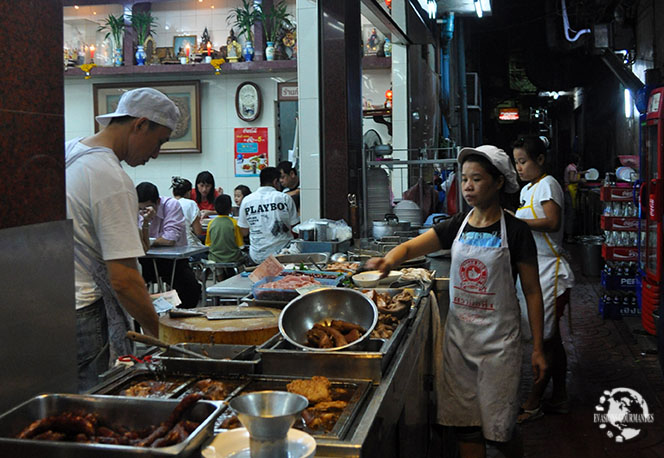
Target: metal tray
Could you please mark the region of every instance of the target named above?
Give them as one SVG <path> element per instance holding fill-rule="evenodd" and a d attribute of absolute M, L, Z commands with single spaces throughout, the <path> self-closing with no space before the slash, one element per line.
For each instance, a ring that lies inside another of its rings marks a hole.
<path fill-rule="evenodd" d="M 44 394 L 31 399 L 0 416 L 0 456 L 11 457 L 26 457 L 85 458 L 92 456 L 117 457 L 150 456 L 181 457 L 194 455 L 211 433 L 215 420 L 226 407 L 224 404 L 205 401 L 199 401 L 184 418 L 201 423 L 186 440 L 178 444 L 161 448 L 148 448 L 132 446 L 14 439 L 16 435 L 24 428 L 34 421 L 69 410 L 90 412 L 94 412 L 111 425 L 120 425 L 132 429 L 141 429 L 165 421 L 179 402 L 174 400 L 141 399 L 137 398 L 64 394 Z"/>
<path fill-rule="evenodd" d="M 194 351 L 207 356 L 213 359 L 205 359 L 189 358 L 175 351 L 168 349 L 158 355 L 158 359 L 169 373 L 195 373 L 221 375 L 248 374 L 260 372 L 260 357 L 256 352 L 256 346 L 237 345 L 189 343 L 181 343 L 174 346 Z"/>
<path fill-rule="evenodd" d="M 99 385 L 91 390 L 94 394 L 130 397 L 120 393 L 138 382 L 155 380 L 159 381 L 174 382 L 173 387 L 163 394 L 149 396 L 148 398 L 155 399 L 165 399 L 174 398 L 180 395 L 194 380 L 192 376 L 169 373 L 165 371 L 156 371 L 138 366 L 134 369 L 126 372 Z M 131 397 L 137 399 L 143 397 Z"/>
<path fill-rule="evenodd" d="M 179 377 L 187 381 L 182 383 L 176 390 L 172 390 L 165 398 L 170 399 L 178 399 L 183 397 L 187 394 L 194 392 L 194 387 L 195 383 L 203 379 L 210 378 L 217 381 L 221 381 L 229 383 L 234 386 L 227 398 L 228 399 L 242 386 L 246 384 L 248 380 L 244 375 L 227 375 L 223 376 L 200 373 L 191 373 L 171 372 L 166 368 L 158 374 L 153 371 L 149 371 L 139 366 L 128 373 L 114 379 L 93 389 L 92 393 L 99 394 L 106 394 L 115 395 L 138 380 L 148 379 L 157 380 L 164 378 L 175 377 Z"/>
<path fill-rule="evenodd" d="M 371 382 L 364 380 L 349 380 L 330 379 L 332 390 L 343 389 L 349 392 L 345 395 L 336 397 L 332 400 L 344 400 L 348 402 L 332 429 L 328 431 L 309 429 L 302 418 L 296 422 L 293 427 L 301 430 L 318 439 L 342 440 L 353 422 L 370 390 Z M 299 377 L 291 377 L 253 376 L 247 385 L 238 390 L 233 397 L 257 391 L 270 390 L 287 391 L 287 384 Z M 215 429 L 219 426 L 224 419 L 234 415 L 233 410 L 229 408 L 224 413 L 223 417 L 219 417 Z"/>
<path fill-rule="evenodd" d="M 360 351 L 342 351 L 320 352 L 307 351 L 294 346 L 287 341 L 279 333 L 258 347 L 257 352 L 261 355 L 263 367 L 263 373 L 268 374 L 307 377 L 318 375 L 330 378 L 371 379 L 376 385 L 380 382 L 385 371 L 398 346 L 405 334 L 408 326 L 416 311 L 412 307 L 410 313 L 402 319 L 392 335 L 389 339 L 367 339 L 365 348 Z"/>

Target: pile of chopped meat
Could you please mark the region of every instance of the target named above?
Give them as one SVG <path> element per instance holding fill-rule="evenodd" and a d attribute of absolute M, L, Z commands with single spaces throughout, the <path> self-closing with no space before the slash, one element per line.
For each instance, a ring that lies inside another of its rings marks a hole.
<path fill-rule="evenodd" d="M 261 288 L 266 289 L 279 289 L 294 290 L 298 288 L 312 284 L 321 284 L 311 276 L 305 275 L 296 275 L 292 274 L 284 277 L 276 281 L 270 282 L 265 283 L 261 285 Z"/>
<path fill-rule="evenodd" d="M 347 272 L 354 273 L 359 267 L 359 262 L 345 262 L 333 262 L 328 264 L 325 268 L 326 271 Z"/>
<path fill-rule="evenodd" d="M 388 293 L 380 293 L 374 290 L 364 290 L 363 293 L 373 300 L 376 305 L 379 312 L 377 326 L 371 331 L 370 338 L 381 338 L 386 339 L 390 338 L 397 327 L 400 321 L 409 311 L 413 302 L 413 296 L 407 289 L 391 297 Z"/>
<path fill-rule="evenodd" d="M 208 378 L 199 381 L 193 386 L 193 391 L 200 393 L 204 399 L 215 401 L 221 401 L 227 398 L 234 388 L 234 386 L 220 381 L 216 381 Z"/>
<path fill-rule="evenodd" d="M 366 330 L 359 325 L 341 320 L 332 320 L 330 323 L 316 324 L 306 333 L 308 345 L 314 348 L 334 348 L 344 346 L 361 338 L 365 334 Z"/>
<path fill-rule="evenodd" d="M 184 414 L 203 396 L 199 394 L 191 394 L 183 399 L 176 407 L 167 420 L 163 422 L 158 426 L 153 426 L 140 430 L 130 430 L 123 426 L 108 427 L 97 414 L 81 412 L 66 411 L 59 414 L 37 420 L 22 430 L 16 437 L 22 439 L 110 444 L 157 448 L 173 445 L 184 441 L 200 424 L 183 419 Z"/>
<path fill-rule="evenodd" d="M 378 321 L 376 326 L 369 336 L 372 338 L 378 338 L 389 339 L 399 324 L 399 320 L 393 315 L 379 312 Z"/>
<path fill-rule="evenodd" d="M 121 396 L 138 397 L 144 398 L 151 397 L 165 397 L 173 391 L 180 383 L 152 380 L 146 380 L 133 384 L 119 393 Z"/>

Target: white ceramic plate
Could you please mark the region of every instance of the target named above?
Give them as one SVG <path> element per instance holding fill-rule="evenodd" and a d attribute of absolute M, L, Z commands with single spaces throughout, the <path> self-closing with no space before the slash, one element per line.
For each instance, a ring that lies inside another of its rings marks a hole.
<path fill-rule="evenodd" d="M 238 428 L 218 434 L 213 440 L 210 445 L 204 448 L 201 452 L 202 456 L 206 458 L 239 458 L 250 457 L 249 439 L 249 434 L 246 428 Z M 308 458 L 314 456 L 316 448 L 316 443 L 313 437 L 304 432 L 291 428 L 288 433 L 288 458 Z"/>
<path fill-rule="evenodd" d="M 634 177 L 636 176 L 636 172 L 632 168 L 628 167 L 619 167 L 616 171 L 616 175 L 618 179 L 625 181 L 630 182 L 634 181 Z"/>
<path fill-rule="evenodd" d="M 598 179 L 599 175 L 599 174 L 598 170 L 594 168 L 591 168 L 586 171 L 585 175 L 585 179 L 589 181 L 593 181 Z"/>

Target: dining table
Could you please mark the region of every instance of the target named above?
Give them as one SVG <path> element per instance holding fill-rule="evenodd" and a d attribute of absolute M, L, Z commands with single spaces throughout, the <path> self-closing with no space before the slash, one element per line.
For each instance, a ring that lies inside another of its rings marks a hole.
<path fill-rule="evenodd" d="M 176 269 L 176 264 L 178 260 L 187 259 L 195 255 L 209 252 L 209 247 L 204 245 L 184 245 L 180 246 L 151 246 L 143 257 L 147 259 L 152 259 L 156 277 L 158 284 L 159 292 L 164 292 L 163 282 L 158 272 L 156 260 L 159 259 L 163 259 L 172 260 L 172 269 L 170 286 L 172 287 L 174 281 Z"/>

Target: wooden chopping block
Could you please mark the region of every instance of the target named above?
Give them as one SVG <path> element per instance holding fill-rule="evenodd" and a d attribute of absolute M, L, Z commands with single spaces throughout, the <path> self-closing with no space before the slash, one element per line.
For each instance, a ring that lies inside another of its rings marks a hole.
<path fill-rule="evenodd" d="M 205 343 L 247 345 L 260 345 L 279 332 L 278 321 L 280 310 L 266 307 L 242 307 L 242 310 L 263 310 L 271 312 L 273 316 L 269 317 L 217 320 L 209 320 L 204 316 L 199 316 L 180 318 L 171 318 L 168 314 L 159 318 L 159 339 L 169 344 L 174 344 L 186 342 L 193 343 Z M 223 310 L 227 310 L 229 306 L 218 306 L 216 307 L 201 307 L 194 310 L 205 313 Z"/>

